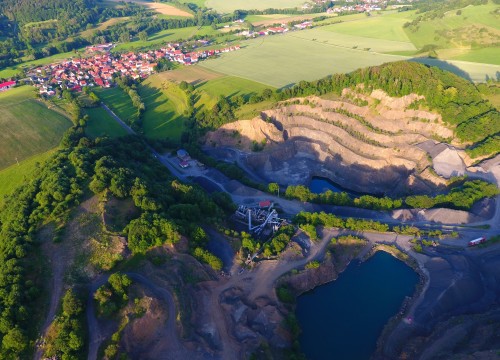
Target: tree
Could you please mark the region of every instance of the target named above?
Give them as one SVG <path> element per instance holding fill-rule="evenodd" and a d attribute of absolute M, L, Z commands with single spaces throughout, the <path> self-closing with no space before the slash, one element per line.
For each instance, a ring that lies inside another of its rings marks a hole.
<path fill-rule="evenodd" d="M 279 196 L 279 189 L 280 189 L 278 184 L 276 183 L 269 183 L 268 186 L 268 190 L 269 192 L 275 194 L 276 192 Z"/>
<path fill-rule="evenodd" d="M 24 350 L 27 346 L 27 340 L 24 334 L 19 328 L 16 327 L 9 330 L 4 336 L 2 340 L 2 344 L 3 348 L 11 351 L 16 354 L 18 354 Z"/>
<path fill-rule="evenodd" d="M 140 32 L 139 32 L 138 36 L 141 41 L 147 41 L 148 37 L 148 36 L 147 32 L 143 31 L 142 31 Z"/>

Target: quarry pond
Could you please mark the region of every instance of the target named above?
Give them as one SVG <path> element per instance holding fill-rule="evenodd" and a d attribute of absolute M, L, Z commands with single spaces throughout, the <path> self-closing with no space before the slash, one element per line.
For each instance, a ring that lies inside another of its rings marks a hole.
<path fill-rule="evenodd" d="M 299 339 L 301 347 L 307 358 L 312 360 L 323 359 L 349 360 L 356 359 L 369 359 L 376 348 L 376 342 L 385 325 L 391 317 L 397 313 L 406 297 L 413 295 L 418 279 L 418 275 L 404 263 L 387 253 L 380 251 L 368 260 L 362 263 L 353 261 L 337 280 L 321 286 L 300 296 L 297 300 L 297 306 L 296 313 L 302 332 Z"/>

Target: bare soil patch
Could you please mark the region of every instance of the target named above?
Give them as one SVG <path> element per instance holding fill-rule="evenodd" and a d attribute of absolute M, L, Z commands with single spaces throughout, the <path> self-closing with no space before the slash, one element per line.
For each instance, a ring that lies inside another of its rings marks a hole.
<path fill-rule="evenodd" d="M 176 16 L 189 17 L 193 17 L 193 14 L 170 5 L 164 3 L 156 2 L 152 2 L 136 0 L 130 0 L 140 5 L 145 6 L 161 14 L 165 15 Z M 115 2 L 119 2 L 122 0 L 109 0 Z"/>

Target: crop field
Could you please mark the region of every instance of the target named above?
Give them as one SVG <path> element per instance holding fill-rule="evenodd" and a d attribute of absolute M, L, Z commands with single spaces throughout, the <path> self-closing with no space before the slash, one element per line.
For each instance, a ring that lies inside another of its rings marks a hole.
<path fill-rule="evenodd" d="M 92 138 L 96 138 L 102 136 L 107 136 L 113 138 L 123 136 L 127 134 L 127 133 L 108 113 L 104 108 L 100 107 L 90 108 L 84 109 L 85 114 L 89 116 L 89 119 L 86 126 L 85 131 L 88 136 Z"/>
<path fill-rule="evenodd" d="M 15 158 L 19 161 L 40 153 L 44 153 L 58 145 L 64 132 L 71 126 L 71 122 L 65 117 L 56 112 L 49 109 L 43 104 L 37 101 L 33 98 L 34 94 L 33 87 L 25 86 L 6 91 L 0 94 L 0 170 L 17 162 Z"/>
<path fill-rule="evenodd" d="M 254 95 L 260 95 L 265 88 L 272 88 L 264 84 L 233 76 L 226 76 L 214 79 L 202 84 L 196 88 L 197 95 L 199 95 L 199 99 L 195 105 L 197 107 L 203 107 L 210 109 L 215 105 L 219 97 L 220 96 L 231 97 L 240 95 L 247 99 Z"/>
<path fill-rule="evenodd" d="M 37 168 L 37 164 L 42 164 L 54 154 L 56 150 L 52 149 L 44 153 L 38 154 L 19 162 L 19 165 L 15 164 L 8 167 L 0 171 L 0 207 L 2 204 L 4 195 L 8 195 L 14 190 L 21 185 L 34 174 Z"/>
<path fill-rule="evenodd" d="M 225 54 L 219 58 L 205 61 L 199 65 L 218 72 L 251 80 L 279 88 L 291 85 L 301 80 L 315 80 L 334 73 L 349 72 L 361 67 L 381 64 L 387 62 L 401 60 L 406 58 L 399 56 L 382 54 L 364 50 L 341 47 L 326 43 L 289 35 L 276 35 L 263 37 L 245 42 L 245 47 L 239 51 Z M 304 33 L 308 31 L 300 31 Z"/>
<path fill-rule="evenodd" d="M 205 0 L 205 6 L 209 8 L 213 8 L 219 12 L 226 13 L 232 12 L 239 9 L 244 10 L 257 9 L 261 10 L 269 8 L 292 8 L 300 6 L 304 4 L 304 0 L 237 0 Z"/>
<path fill-rule="evenodd" d="M 151 76 L 141 84 L 138 91 L 145 105 L 146 109 L 143 115 L 143 128 L 145 136 L 155 139 L 169 139 L 175 142 L 180 140 L 180 137 L 184 128 L 186 119 L 184 113 L 188 107 L 188 99 L 186 94 L 175 83 L 168 81 L 164 81 L 160 78 L 156 76 Z"/>
<path fill-rule="evenodd" d="M 125 93 L 122 89 L 118 87 L 106 89 L 100 88 L 96 88 L 95 91 L 99 98 L 110 108 L 111 108 L 116 115 L 125 122 L 130 123 L 137 119 L 137 113 L 136 109 L 133 105 L 129 95 Z"/>

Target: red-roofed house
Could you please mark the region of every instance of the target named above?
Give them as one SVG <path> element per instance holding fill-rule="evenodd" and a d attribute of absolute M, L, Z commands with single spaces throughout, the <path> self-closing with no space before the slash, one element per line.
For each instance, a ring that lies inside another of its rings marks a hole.
<path fill-rule="evenodd" d="M 0 83 L 0 91 L 5 91 L 11 88 L 16 85 L 16 81 L 7 81 L 9 82 Z"/>

